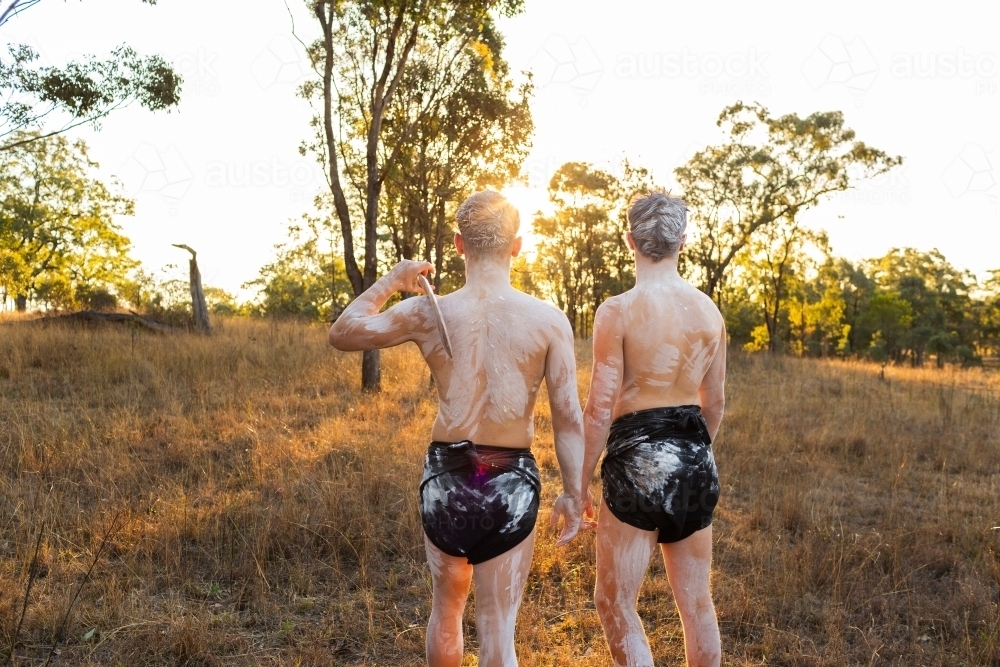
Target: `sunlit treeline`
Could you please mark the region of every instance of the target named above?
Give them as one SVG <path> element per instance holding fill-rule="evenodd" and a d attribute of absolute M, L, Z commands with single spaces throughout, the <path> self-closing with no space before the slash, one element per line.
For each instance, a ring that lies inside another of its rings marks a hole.
<path fill-rule="evenodd" d="M 895 249 L 884 256 L 856 263 L 838 257 L 824 234 L 800 225 L 798 214 L 869 176 L 886 172 L 902 162 L 858 141 L 837 112 L 774 118 L 762 107 L 737 104 L 721 112 L 722 141 L 701 151 L 674 171 L 691 217 L 690 238 L 681 255 L 680 272 L 714 299 L 724 313 L 732 343 L 742 348 L 814 356 L 855 356 L 898 363 L 975 364 L 1000 354 L 1000 270 L 984 281 L 953 266 L 937 250 Z M 132 213 L 134 202 L 95 178 L 85 143 L 58 137 L 34 140 L 0 155 L 5 176 L 0 185 L 0 309 L 42 310 L 130 308 L 182 326 L 191 316 L 185 280 L 157 278 L 129 256 L 131 246 L 115 219 Z M 517 287 L 554 303 L 566 313 L 578 338 L 589 337 L 598 305 L 634 285 L 632 257 L 625 240 L 628 203 L 633 196 L 658 185 L 651 172 L 626 162 L 615 175 L 583 162 L 568 162 L 554 172 L 547 191 L 554 210 L 523 221 L 538 241 L 532 254 L 515 259 L 513 279 Z M 444 295 L 463 284 L 463 263 L 450 240 L 455 210 L 465 196 L 482 187 L 500 187 L 510 182 L 523 160 L 531 120 L 523 106 L 503 108 L 501 116 L 517 115 L 518 144 L 505 154 L 474 133 L 459 138 L 478 146 L 493 146 L 494 156 L 458 181 L 451 175 L 445 198 L 427 178 L 443 165 L 456 164 L 452 144 L 433 147 L 441 137 L 428 130 L 427 143 L 388 176 L 383 190 L 377 249 L 379 275 L 400 259 L 423 259 L 435 264 L 437 289 Z M 217 314 L 333 320 L 357 292 L 343 255 L 342 230 L 322 197 L 315 210 L 289 226 L 288 237 L 258 276 L 243 285 L 257 295 L 245 304 L 219 288 L 205 288 L 210 310 Z M 523 102 L 527 93 L 508 86 L 499 96 L 514 95 Z"/>

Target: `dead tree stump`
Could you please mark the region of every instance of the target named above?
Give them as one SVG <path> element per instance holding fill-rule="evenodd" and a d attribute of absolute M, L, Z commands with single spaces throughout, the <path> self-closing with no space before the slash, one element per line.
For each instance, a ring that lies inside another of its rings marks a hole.
<path fill-rule="evenodd" d="M 210 325 L 207 307 L 201 280 L 200 272 L 197 264 L 196 253 L 191 247 L 181 244 L 171 244 L 175 247 L 186 250 L 192 255 L 189 261 L 190 275 L 190 288 L 192 299 L 192 309 L 195 329 L 206 333 L 210 333 Z"/>

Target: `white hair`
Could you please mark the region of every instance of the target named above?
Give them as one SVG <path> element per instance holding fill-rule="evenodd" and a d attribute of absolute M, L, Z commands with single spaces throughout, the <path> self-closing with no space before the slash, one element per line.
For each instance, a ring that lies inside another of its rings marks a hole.
<path fill-rule="evenodd" d="M 673 197 L 663 190 L 652 190 L 645 194 L 637 195 L 630 203 L 627 216 L 632 237 L 638 252 L 657 263 L 665 257 L 675 257 L 682 243 L 687 224 L 687 206 L 681 198 Z"/>

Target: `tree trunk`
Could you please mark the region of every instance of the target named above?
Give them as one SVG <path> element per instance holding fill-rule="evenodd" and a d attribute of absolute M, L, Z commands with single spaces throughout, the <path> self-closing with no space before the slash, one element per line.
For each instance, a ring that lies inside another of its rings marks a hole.
<path fill-rule="evenodd" d="M 334 113 L 333 103 L 334 89 L 333 75 L 334 65 L 334 39 L 333 32 L 334 18 L 333 7 L 327 3 L 317 2 L 314 6 L 314 12 L 320 22 L 323 33 L 324 47 L 323 74 L 323 129 L 326 149 L 328 185 L 334 198 L 334 207 L 340 224 L 344 248 L 345 269 L 355 297 L 359 296 L 364 290 L 361 272 L 355 257 L 353 229 L 346 197 L 341 184 L 337 154 L 337 140 L 333 125 Z"/>
<path fill-rule="evenodd" d="M 377 226 L 378 202 L 381 189 L 376 176 L 372 177 L 373 156 L 369 156 L 369 184 L 365 225 L 365 260 L 363 272 L 363 291 L 370 289 L 376 283 L 377 255 Z M 378 349 L 363 352 L 362 369 L 362 390 L 366 392 L 377 392 L 381 390 L 380 358 Z"/>
<path fill-rule="evenodd" d="M 373 42 L 373 79 L 366 95 L 368 118 L 365 164 L 366 180 L 364 210 L 364 267 L 360 272 L 354 254 L 354 239 L 348 204 L 341 185 L 337 155 L 339 141 L 333 129 L 334 107 L 333 96 L 339 95 L 333 73 L 335 45 L 334 27 L 336 20 L 335 3 L 315 2 L 312 8 L 322 27 L 324 53 L 322 77 L 323 87 L 323 128 L 328 164 L 328 177 L 343 235 L 346 269 L 356 298 L 376 282 L 379 201 L 384 174 L 391 169 L 392 155 L 379 165 L 380 136 L 385 113 L 402 79 L 405 66 L 418 38 L 420 23 L 416 18 L 407 33 L 401 33 L 409 6 L 402 2 L 395 17 L 388 17 L 388 30 L 383 36 L 375 25 L 371 25 Z M 364 352 L 362 367 L 362 390 L 378 391 L 380 387 L 379 355 L 377 351 Z M 378 42 L 382 39 L 386 40 L 382 52 L 384 56 L 380 72 L 376 72 Z M 398 41 L 405 38 L 401 48 Z"/>
<path fill-rule="evenodd" d="M 204 294 L 201 278 L 196 260 L 193 256 L 189 263 L 190 273 L 190 289 L 192 297 L 192 303 L 195 327 L 201 331 L 207 333 L 211 330 L 208 313 L 206 300 Z"/>
<path fill-rule="evenodd" d="M 443 199 L 439 199 L 435 207 L 435 224 L 434 247 L 433 246 L 434 257 L 433 262 L 435 266 L 435 273 L 433 281 L 436 289 L 440 290 L 443 270 L 444 249 L 448 230 L 447 225 L 445 203 Z"/>
<path fill-rule="evenodd" d="M 778 351 L 778 324 L 780 316 L 780 302 L 781 304 L 780 289 L 775 290 L 774 306 L 770 318 L 771 324 L 769 334 L 769 351 L 773 353 Z"/>
<path fill-rule="evenodd" d="M 380 366 L 380 349 L 363 351 L 362 364 L 362 390 L 368 392 L 377 392 L 381 390 L 380 383 L 381 379 Z"/>
<path fill-rule="evenodd" d="M 24 295 L 20 295 L 15 298 L 16 311 L 22 313 L 26 312 L 27 304 L 27 297 Z"/>
<path fill-rule="evenodd" d="M 775 334 L 775 328 L 772 322 L 770 314 L 770 309 L 765 299 L 762 309 L 765 320 L 765 324 L 768 335 L 768 344 L 767 348 L 768 352 L 773 352 L 773 342 Z"/>
<path fill-rule="evenodd" d="M 200 274 L 196 259 L 196 252 L 190 247 L 185 245 L 173 244 L 174 246 L 188 251 L 191 255 L 189 262 L 189 274 L 190 290 L 192 298 L 192 308 L 194 323 L 196 330 L 206 333 L 210 333 L 210 325 L 207 307 Z"/>

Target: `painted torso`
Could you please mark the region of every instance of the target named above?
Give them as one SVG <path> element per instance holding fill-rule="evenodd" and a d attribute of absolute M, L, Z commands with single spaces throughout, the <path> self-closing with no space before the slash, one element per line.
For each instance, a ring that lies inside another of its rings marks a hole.
<path fill-rule="evenodd" d="M 439 299 L 439 303 L 449 330 L 454 358 L 448 359 L 435 329 L 420 337 L 417 343 L 432 372 L 439 395 L 440 409 L 432 431 L 434 441 L 453 442 L 467 439 L 479 444 L 506 447 L 530 447 L 533 437 L 533 411 L 541 383 L 545 375 L 547 353 L 564 315 L 552 306 L 509 287 L 491 292 L 466 287 Z M 426 302 L 420 310 L 429 310 L 430 304 Z"/>
<path fill-rule="evenodd" d="M 705 294 L 681 280 L 666 283 L 660 282 L 642 285 L 614 298 L 620 310 L 624 364 L 621 387 L 611 418 L 630 412 L 658 407 L 685 405 L 700 405 L 699 388 L 719 348 L 722 335 L 721 316 L 715 306 Z"/>

